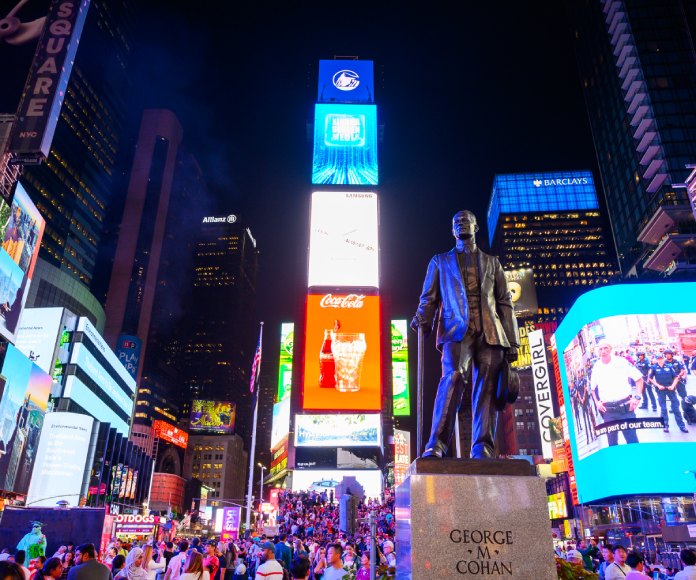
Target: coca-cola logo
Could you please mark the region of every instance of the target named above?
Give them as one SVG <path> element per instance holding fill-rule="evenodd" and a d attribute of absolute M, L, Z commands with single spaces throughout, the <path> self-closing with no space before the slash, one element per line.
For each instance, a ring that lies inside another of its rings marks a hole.
<path fill-rule="evenodd" d="M 339 295 L 326 294 L 322 298 L 319 305 L 323 308 L 354 308 L 352 309 L 362 308 L 364 304 L 364 300 L 365 296 L 357 294 Z"/>

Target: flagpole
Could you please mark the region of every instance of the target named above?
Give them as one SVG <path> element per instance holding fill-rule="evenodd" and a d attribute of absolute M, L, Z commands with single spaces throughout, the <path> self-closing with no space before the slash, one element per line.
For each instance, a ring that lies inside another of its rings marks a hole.
<path fill-rule="evenodd" d="M 250 524 L 252 504 L 252 492 L 255 457 L 256 436 L 260 385 L 260 375 L 261 359 L 259 358 L 254 379 L 255 386 L 254 391 L 252 439 L 251 448 L 249 456 L 249 473 L 247 497 L 247 506 L 245 524 L 245 532 L 250 531 Z M 263 328 L 263 322 L 261 322 L 260 327 L 259 342 L 256 355 L 261 348 Z"/>

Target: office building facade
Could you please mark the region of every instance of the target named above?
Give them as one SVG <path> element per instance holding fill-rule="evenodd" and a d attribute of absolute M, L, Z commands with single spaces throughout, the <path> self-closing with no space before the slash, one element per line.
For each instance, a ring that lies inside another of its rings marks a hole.
<path fill-rule="evenodd" d="M 655 2 L 643 0 L 574 0 L 571 4 L 577 57 L 604 190 L 622 275 L 626 277 L 693 277 L 696 273 L 696 227 L 683 184 L 696 157 L 696 54 L 693 40 L 696 22 L 696 9 L 692 4 L 674 0 Z"/>

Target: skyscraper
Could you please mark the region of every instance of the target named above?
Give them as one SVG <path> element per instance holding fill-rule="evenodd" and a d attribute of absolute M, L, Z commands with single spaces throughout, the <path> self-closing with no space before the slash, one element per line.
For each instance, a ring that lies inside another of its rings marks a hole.
<path fill-rule="evenodd" d="M 251 397 L 249 393 L 249 373 L 258 331 L 253 316 L 259 251 L 250 228 L 235 214 L 202 216 L 198 218 L 200 226 L 193 245 L 193 286 L 186 314 L 186 336 L 182 340 L 182 364 L 186 378 L 186 391 L 183 399 L 184 417 L 188 403 L 193 399 L 224 400 L 237 403 L 237 424 L 239 433 L 249 442 L 251 435 Z"/>
<path fill-rule="evenodd" d="M 680 186 L 691 171 L 685 166 L 696 161 L 696 52 L 693 39 L 696 31 L 696 5 L 678 0 L 651 1 L 643 0 L 573 0 L 571 4 L 579 68 L 610 218 L 623 276 L 694 276 L 696 272 L 696 227 L 685 190 Z"/>
<path fill-rule="evenodd" d="M 588 171 L 495 175 L 487 216 L 489 239 L 493 252 L 506 270 L 533 268 L 540 314 L 563 314 L 580 294 L 599 284 L 605 284 L 614 273 L 615 261 L 603 231 L 598 199 L 592 174 Z"/>
<path fill-rule="evenodd" d="M 40 165 L 26 167 L 23 180 L 28 192 L 46 221 L 46 228 L 41 247 L 40 258 L 78 280 L 92 291 L 99 245 L 102 241 L 104 225 L 114 194 L 114 187 L 127 121 L 126 101 L 130 92 L 128 71 L 130 63 L 135 18 L 130 0 L 115 2 L 92 0 L 90 6 L 48 158 Z M 47 296 L 53 289 L 47 283 L 43 290 Z M 39 296 L 41 305 L 50 305 Z"/>

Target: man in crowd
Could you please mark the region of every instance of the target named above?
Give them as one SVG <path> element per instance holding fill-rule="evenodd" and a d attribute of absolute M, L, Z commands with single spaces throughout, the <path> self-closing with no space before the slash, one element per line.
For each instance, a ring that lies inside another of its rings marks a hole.
<path fill-rule="evenodd" d="M 112 574 L 110 569 L 96 559 L 96 554 L 94 545 L 90 543 L 80 545 L 76 548 L 75 557 L 75 565 L 70 570 L 68 574 L 68 580 L 113 580 Z"/>
<path fill-rule="evenodd" d="M 631 572 L 631 568 L 626 563 L 627 553 L 625 549 L 622 545 L 616 545 L 613 549 L 614 562 L 605 568 L 605 580 L 625 580 L 625 577 Z"/>
<path fill-rule="evenodd" d="M 643 572 L 644 568 L 644 561 L 642 556 L 637 553 L 633 552 L 627 556 L 626 563 L 631 570 L 626 576 L 624 580 L 652 580 Z"/>
<path fill-rule="evenodd" d="M 279 562 L 275 559 L 275 546 L 271 541 L 267 541 L 260 545 L 260 555 L 261 563 L 256 569 L 255 580 L 283 580 L 283 568 Z"/>
<path fill-rule="evenodd" d="M 184 569 L 187 553 L 189 546 L 188 542 L 184 540 L 179 543 L 178 546 L 179 551 L 177 555 L 173 556 L 170 560 L 165 575 L 165 580 L 178 580 Z"/>
<path fill-rule="evenodd" d="M 688 433 L 681 413 L 678 396 L 675 392 L 680 376 L 673 365 L 668 365 L 665 359 L 665 355 L 658 353 L 657 358 L 657 362 L 652 366 L 648 376 L 649 381 L 654 385 L 657 390 L 665 434 L 669 432 L 669 414 L 667 410 L 667 398 L 669 398 L 672 412 L 679 428 L 683 433 Z"/>
<path fill-rule="evenodd" d="M 333 544 L 329 544 L 327 550 L 327 566 L 324 571 L 322 576 L 322 580 L 342 580 L 347 573 L 343 566 L 342 555 L 342 549 L 340 543 L 335 543 Z"/>
<path fill-rule="evenodd" d="M 601 551 L 603 559 L 599 567 L 598 571 L 600 580 L 605 580 L 607 567 L 611 565 L 614 561 L 614 558 L 611 546 L 607 545 L 604 545 Z"/>
<path fill-rule="evenodd" d="M 286 544 L 287 535 L 282 533 L 279 537 L 279 540 L 275 546 L 275 557 L 281 564 L 286 570 L 289 570 L 292 559 L 292 551 L 290 547 Z"/>
<path fill-rule="evenodd" d="M 648 409 L 648 397 L 651 401 L 652 411 L 657 411 L 657 404 L 653 390 L 647 379 L 651 366 L 650 360 L 646 357 L 646 353 L 643 351 L 638 351 L 637 355 L 638 359 L 635 364 L 635 367 L 640 371 L 643 376 L 644 387 L 643 394 L 643 400 L 640 408 L 646 410 Z"/>
<path fill-rule="evenodd" d="M 592 367 L 591 380 L 591 389 L 597 408 L 602 415 L 604 422 L 619 421 L 624 421 L 636 418 L 635 411 L 642 398 L 643 384 L 643 377 L 640 371 L 631 365 L 625 358 L 612 355 L 612 345 L 604 339 L 598 345 L 599 358 Z M 622 433 L 626 443 L 637 443 L 638 439 L 635 429 L 623 429 Z M 618 432 L 614 431 L 607 434 L 609 446 L 618 445 Z M 633 394 L 629 380 L 633 380 L 637 391 L 637 395 Z"/>
<path fill-rule="evenodd" d="M 667 349 L 664 351 L 665 359 L 665 364 L 672 367 L 678 377 L 678 383 L 677 381 L 676 391 L 679 397 L 683 399 L 687 396 L 686 385 L 686 369 L 682 361 L 674 358 L 674 354 L 671 349 Z"/>
<path fill-rule="evenodd" d="M 684 569 L 675 575 L 674 580 L 696 580 L 696 551 L 689 549 L 683 549 L 680 553 L 680 558 L 685 567 Z"/>
<path fill-rule="evenodd" d="M 211 540 L 206 543 L 205 550 L 206 548 L 206 553 L 203 559 L 203 566 L 209 570 L 211 580 L 214 579 L 217 572 L 220 566 L 220 563 L 218 558 L 215 554 L 217 543 L 213 540 Z"/>

